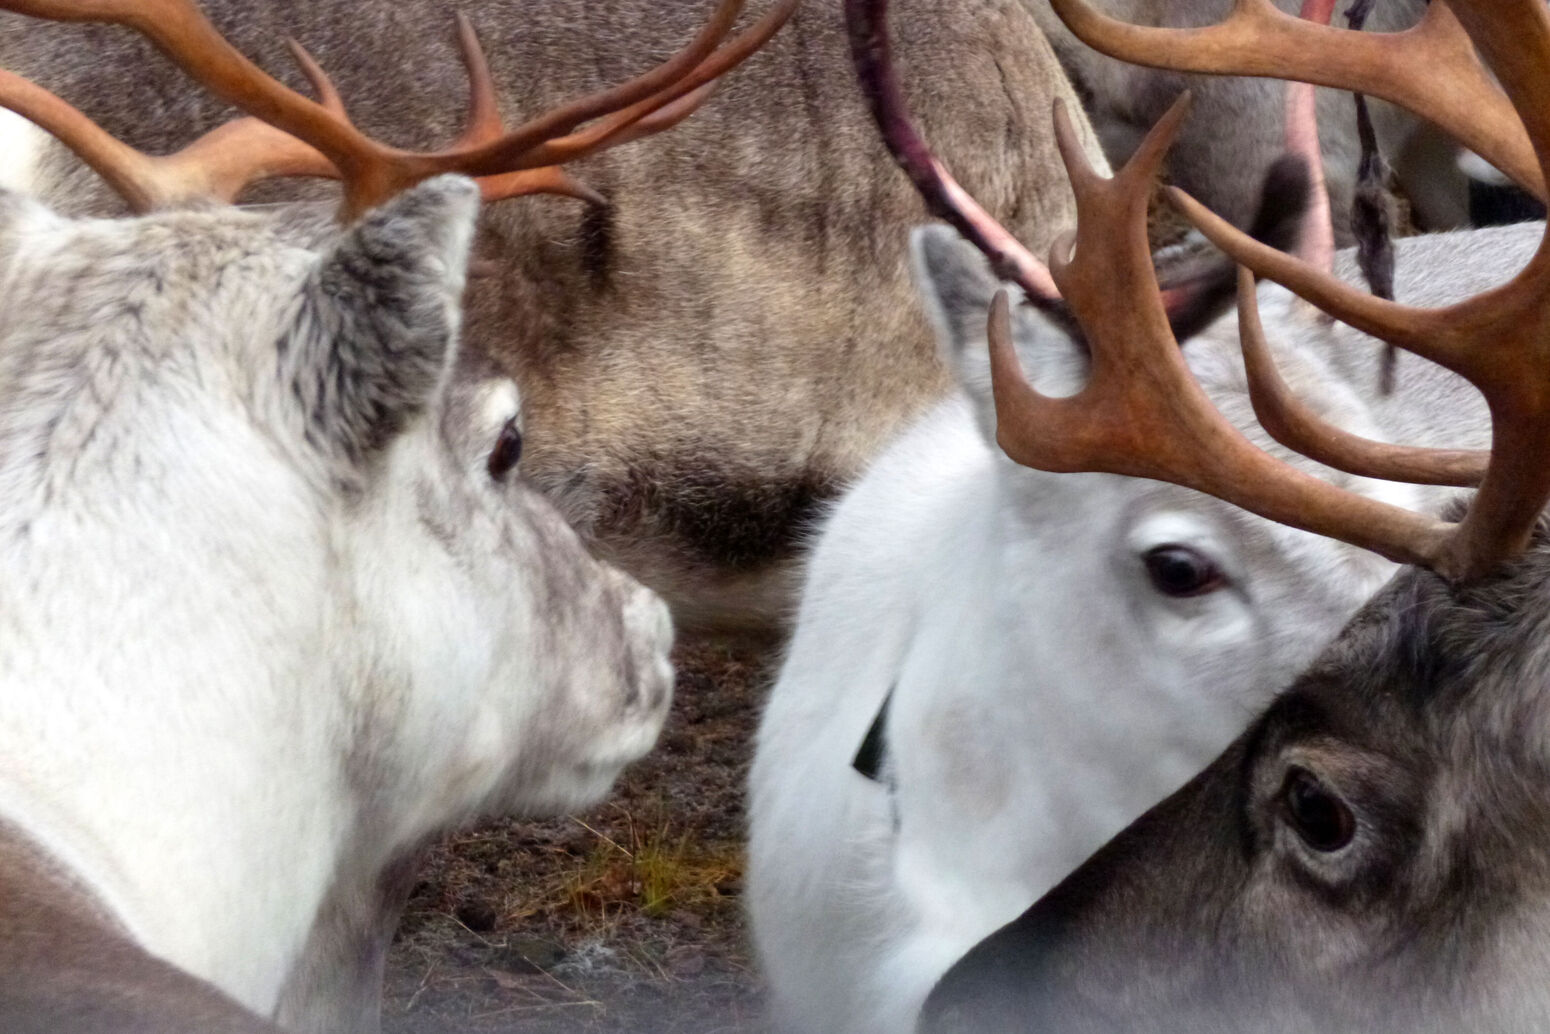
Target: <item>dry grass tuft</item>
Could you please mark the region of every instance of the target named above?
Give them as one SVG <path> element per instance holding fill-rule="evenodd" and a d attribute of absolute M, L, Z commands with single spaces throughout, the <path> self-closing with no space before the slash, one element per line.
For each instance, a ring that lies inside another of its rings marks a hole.
<path fill-rule="evenodd" d="M 433 850 L 400 929 L 389 969 L 383 1026 L 391 1034 L 558 1034 L 752 1034 L 761 1030 L 758 982 L 744 939 L 741 902 L 744 781 L 769 658 L 755 653 L 714 646 L 681 648 L 673 715 L 655 753 L 628 773 L 609 802 L 585 814 L 537 823 L 504 822 L 455 836 Z"/>

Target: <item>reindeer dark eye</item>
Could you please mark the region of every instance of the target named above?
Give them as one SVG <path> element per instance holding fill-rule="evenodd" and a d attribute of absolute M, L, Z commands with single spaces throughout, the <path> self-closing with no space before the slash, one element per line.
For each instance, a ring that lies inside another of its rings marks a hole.
<path fill-rule="evenodd" d="M 1150 580 L 1155 588 L 1165 595 L 1176 597 L 1189 597 L 1203 595 L 1217 590 L 1225 585 L 1226 579 L 1220 568 L 1210 559 L 1194 549 L 1179 545 L 1165 545 L 1154 548 L 1145 554 L 1144 560 Z"/>
<path fill-rule="evenodd" d="M 521 458 L 523 438 L 514 416 L 503 427 L 495 445 L 488 457 L 487 468 L 490 475 L 496 479 L 501 479 L 515 468 Z"/>
<path fill-rule="evenodd" d="M 1353 838 L 1356 827 L 1355 819 L 1348 807 L 1310 772 L 1300 767 L 1292 767 L 1288 772 L 1280 793 L 1280 802 L 1284 817 L 1305 843 L 1316 852 L 1329 853 L 1343 849 Z"/>

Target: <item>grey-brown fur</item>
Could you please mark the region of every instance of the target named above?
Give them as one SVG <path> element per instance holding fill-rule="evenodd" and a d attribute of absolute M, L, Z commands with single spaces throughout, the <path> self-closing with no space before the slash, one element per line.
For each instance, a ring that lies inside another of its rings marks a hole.
<path fill-rule="evenodd" d="M 1544 647 L 1550 628 L 1550 541 L 1543 526 L 1531 551 L 1488 580 L 1460 587 L 1424 570 L 1406 568 L 1363 609 L 1325 652 L 1219 760 L 1115 839 L 1028 912 L 975 949 L 937 986 L 921 1029 L 932 1032 L 1301 1032 L 1521 1032 L 1550 1028 L 1550 935 L 1550 849 L 1549 654 Z M 1349 807 L 1356 823 L 1348 847 L 1315 851 L 1289 820 L 1282 789 L 1288 765 L 1302 766 Z"/>
<path fill-rule="evenodd" d="M 1084 101 L 1112 162 L 1123 162 L 1184 88 L 1193 92 L 1192 114 L 1168 155 L 1168 179 L 1238 226 L 1248 226 L 1266 170 L 1284 151 L 1285 84 L 1278 80 L 1181 74 L 1118 62 L 1090 49 L 1065 28 L 1047 0 L 1023 0 L 1049 38 Z M 1375 104 L 1374 113 L 1381 141 L 1395 164 L 1418 219 L 1431 229 L 1448 229 L 1467 223 L 1467 182 L 1455 166 L 1456 150 L 1441 134 L 1388 105 Z M 1350 218 L 1360 156 L 1355 105 L 1349 93 L 1322 88 L 1318 93 L 1319 129 L 1337 237 L 1342 244 L 1351 243 Z M 1120 20 L 1146 26 L 1186 28 L 1215 24 L 1227 17 L 1233 0 L 1089 0 L 1090 5 Z M 1374 8 L 1368 26 L 1371 31 L 1394 31 L 1414 25 L 1426 8 L 1426 0 L 1384 0 Z M 1303 0 L 1274 0 L 1275 6 L 1296 16 Z M 1340 0 L 1332 24 L 1341 27 L 1352 0 Z"/>
<path fill-rule="evenodd" d="M 524 396 L 528 447 L 523 466 L 597 549 L 669 596 L 681 621 L 705 627 L 762 627 L 784 615 L 794 583 L 796 539 L 822 500 L 855 474 L 897 427 L 943 395 L 948 384 L 906 275 L 906 232 L 924 214 L 912 187 L 887 157 L 855 88 L 838 3 L 810 0 L 764 50 L 730 75 L 706 108 L 669 133 L 580 164 L 577 171 L 611 200 L 606 211 L 555 198 L 494 205 L 485 216 L 467 304 L 466 338 L 518 376 Z M 521 0 L 354 2 L 216 0 L 202 5 L 242 49 L 287 80 L 297 82 L 281 39 L 296 35 L 335 77 L 363 128 L 406 146 L 447 142 L 459 128 L 466 83 L 453 43 L 453 14 L 469 12 L 486 46 L 509 117 L 520 118 L 640 72 L 683 43 L 708 14 L 711 0 Z M 898 5 L 893 28 L 900 72 L 922 130 L 958 178 L 1021 238 L 1040 251 L 1072 221 L 1071 201 L 1050 140 L 1050 102 L 1072 93 L 1042 36 L 1018 0 L 909 0 Z M 0 64 L 54 87 L 123 138 L 164 150 L 211 123 L 216 106 L 130 34 L 114 29 L 46 26 L 0 17 Z M 55 199 L 101 194 L 89 177 L 66 176 Z M 67 171 L 70 159 L 56 155 L 46 163 L 49 176 Z M 262 195 L 295 197 L 300 187 Z"/>
<path fill-rule="evenodd" d="M 0 978 L 0 1029 L 9 1034 L 280 1034 L 280 1029 L 252 1014 L 213 987 L 157 959 L 133 942 L 87 889 L 62 872 L 60 864 L 17 828 L 0 822 Z"/>

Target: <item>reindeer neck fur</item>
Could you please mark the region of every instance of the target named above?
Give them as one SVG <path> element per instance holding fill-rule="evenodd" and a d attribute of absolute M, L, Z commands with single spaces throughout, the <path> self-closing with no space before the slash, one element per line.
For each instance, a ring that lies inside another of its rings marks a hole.
<path fill-rule="evenodd" d="M 6 575 L 0 590 L 0 677 L 7 719 L 0 727 L 0 814 L 29 830 L 92 885 L 139 942 L 260 1009 L 272 1004 L 334 874 L 342 840 L 359 820 L 360 790 L 349 785 L 347 715 L 381 675 L 368 658 L 338 648 L 352 633 L 354 586 L 339 583 L 338 551 L 359 548 L 341 528 L 363 516 L 333 511 L 318 486 L 332 474 L 314 464 L 311 480 L 272 460 L 282 441 L 256 434 L 247 414 L 273 407 L 281 384 L 243 383 L 232 374 L 247 367 L 222 353 L 249 340 L 276 342 L 283 327 L 252 324 L 277 314 L 237 309 L 242 292 L 186 300 L 242 327 L 242 337 L 210 336 L 205 352 L 160 353 L 168 328 L 142 321 L 136 292 L 155 294 L 215 275 L 301 284 L 304 255 L 254 246 L 250 238 L 271 232 L 260 219 L 222 211 L 181 216 L 199 227 L 168 227 L 167 221 L 39 226 L 36 235 L 16 233 L 22 248 L 67 252 L 100 275 L 102 262 L 122 262 L 116 297 L 44 254 L 14 255 L 13 279 L 42 269 L 51 282 L 34 292 L 12 279 L 9 295 L 39 307 L 58 297 L 58 313 L 38 313 L 39 338 L 13 344 L 0 359 L 0 382 L 11 400 L 0 430 L 0 482 L 9 501 L 0 528 Z M 219 391 L 168 393 L 161 383 L 170 377 L 220 383 Z M 169 506 L 183 518 L 176 526 L 155 526 Z M 70 306 L 93 316 L 69 330 Z M 138 398 L 147 392 L 159 396 L 153 416 Z M 139 234 L 129 258 L 118 237 Z M 210 620 L 236 608 L 245 621 Z"/>

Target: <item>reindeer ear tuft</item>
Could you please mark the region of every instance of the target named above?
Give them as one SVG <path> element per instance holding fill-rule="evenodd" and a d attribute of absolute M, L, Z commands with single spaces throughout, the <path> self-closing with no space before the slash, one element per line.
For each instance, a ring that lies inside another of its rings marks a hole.
<path fill-rule="evenodd" d="M 910 248 L 914 279 L 936 331 L 943 359 L 956 368 L 959 354 L 967 349 L 981 347 L 985 338 L 985 320 L 992 298 L 1001 285 L 991 272 L 985 259 L 953 229 L 941 224 L 928 224 L 915 228 L 911 235 Z"/>
<path fill-rule="evenodd" d="M 1002 286 L 990 271 L 982 255 L 947 226 L 934 224 L 918 227 L 911 236 L 911 253 L 915 282 L 938 334 L 940 353 L 975 408 L 977 420 L 988 441 L 994 445 L 996 424 L 987 339 L 988 312 L 995 292 Z M 1013 336 L 1022 365 L 1037 389 L 1052 395 L 1068 395 L 1077 392 L 1087 380 L 1088 360 L 1085 346 L 1058 318 L 1023 303 L 1014 289 Z"/>
<path fill-rule="evenodd" d="M 425 182 L 372 211 L 346 232 L 319 261 L 306 286 L 302 307 L 281 345 L 281 359 L 296 402 L 302 407 L 308 442 L 336 458 L 358 467 L 390 441 L 430 401 L 455 354 L 462 292 L 478 203 L 478 188 L 464 177 L 444 176 Z"/>

